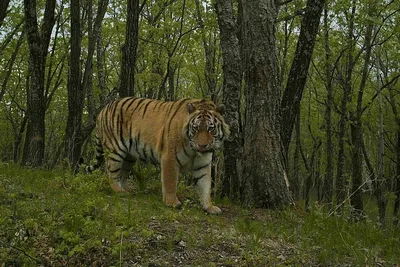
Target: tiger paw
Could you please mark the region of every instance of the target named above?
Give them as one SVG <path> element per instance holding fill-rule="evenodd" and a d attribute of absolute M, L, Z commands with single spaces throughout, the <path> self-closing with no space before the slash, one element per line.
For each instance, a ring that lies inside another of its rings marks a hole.
<path fill-rule="evenodd" d="M 111 188 L 112 188 L 114 192 L 121 193 L 129 193 L 134 191 L 134 187 L 126 184 L 122 186 L 121 183 L 117 182 L 112 182 L 111 184 Z"/>
<path fill-rule="evenodd" d="M 170 197 L 172 198 L 166 197 L 164 201 L 166 205 L 170 207 L 179 208 L 181 205 L 181 203 L 176 196 L 174 197 Z"/>
<path fill-rule="evenodd" d="M 208 213 L 213 214 L 218 214 L 222 213 L 221 209 L 219 207 L 212 205 L 211 205 L 206 208 L 205 209 Z"/>

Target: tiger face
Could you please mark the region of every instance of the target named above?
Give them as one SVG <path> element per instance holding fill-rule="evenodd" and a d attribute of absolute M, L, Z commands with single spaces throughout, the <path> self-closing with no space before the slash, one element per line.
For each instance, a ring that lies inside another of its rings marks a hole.
<path fill-rule="evenodd" d="M 223 111 L 223 104 L 217 107 L 213 104 L 210 104 L 206 102 L 200 102 L 197 106 L 191 103 L 187 105 L 187 110 L 190 116 L 188 122 L 185 127 L 186 136 L 192 149 L 200 153 L 206 153 L 220 148 L 223 144 L 223 140 L 229 136 L 230 132 L 229 128 L 221 115 Z"/>

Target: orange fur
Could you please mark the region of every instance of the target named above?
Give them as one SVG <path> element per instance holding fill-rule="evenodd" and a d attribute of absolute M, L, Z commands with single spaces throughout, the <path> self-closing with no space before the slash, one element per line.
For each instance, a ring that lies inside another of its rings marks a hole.
<path fill-rule="evenodd" d="M 176 190 L 179 172 L 192 171 L 203 208 L 210 213 L 221 213 L 220 209 L 212 204 L 210 198 L 212 150 L 219 149 L 222 145 L 222 141 L 231 133 L 220 112 L 223 107 L 218 107 L 211 101 L 200 99 L 182 99 L 172 102 L 168 102 L 150 99 L 132 98 L 119 99 L 107 105 L 100 113 L 97 119 L 96 126 L 97 149 L 96 164 L 86 168 L 91 171 L 100 165 L 105 150 L 106 165 L 112 188 L 116 191 L 129 191 L 126 181 L 130 170 L 136 160 L 140 159 L 161 164 L 162 174 L 163 201 L 169 206 L 177 206 L 181 204 L 176 195 Z"/>

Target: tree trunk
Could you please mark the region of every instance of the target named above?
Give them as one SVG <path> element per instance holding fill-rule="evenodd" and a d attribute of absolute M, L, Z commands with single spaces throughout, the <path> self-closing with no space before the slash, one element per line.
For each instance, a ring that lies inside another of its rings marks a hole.
<path fill-rule="evenodd" d="M 75 164 L 78 160 L 80 155 L 80 148 L 79 144 L 83 141 L 80 139 L 82 123 L 82 114 L 84 102 L 84 89 L 81 83 L 81 66 L 80 62 L 81 54 L 81 39 L 80 0 L 71 0 L 71 26 L 69 70 L 68 85 L 68 117 L 66 127 L 65 144 L 65 152 L 71 166 L 75 166 Z"/>
<path fill-rule="evenodd" d="M 384 166 L 384 124 L 383 119 L 382 96 L 382 90 L 380 90 L 378 98 L 379 108 L 379 136 L 378 141 L 379 139 L 378 148 L 378 172 L 377 179 L 374 184 L 374 192 L 377 199 L 378 208 L 379 214 L 379 221 L 382 226 L 384 226 L 386 221 L 386 211 L 387 201 L 385 196 L 386 190 L 386 182 Z M 380 70 L 379 47 L 378 48 L 377 66 L 378 72 L 377 78 L 378 82 L 378 88 L 381 89 L 381 78 L 379 74 Z M 369 29 L 370 33 L 369 39 L 371 39 L 372 31 L 372 25 L 369 25 Z M 372 44 L 367 48 L 367 52 L 371 53 L 370 52 Z"/>
<path fill-rule="evenodd" d="M 362 219 L 364 214 L 363 210 L 362 191 L 362 185 L 363 181 L 362 174 L 362 152 L 361 148 L 362 136 L 362 131 L 361 126 L 358 122 L 354 122 L 350 124 L 351 133 L 352 149 L 352 188 L 350 196 L 350 203 L 353 208 L 353 215 L 356 220 Z"/>
<path fill-rule="evenodd" d="M 8 5 L 9 5 L 10 0 L 2 0 L 0 3 L 0 27 L 1 27 L 5 17 L 6 17 Z"/>
<path fill-rule="evenodd" d="M 127 14 L 125 43 L 122 50 L 122 59 L 119 94 L 120 97 L 133 96 L 134 92 L 135 70 L 137 53 L 139 30 L 139 0 L 132 0 L 127 2 Z"/>
<path fill-rule="evenodd" d="M 301 134 L 300 127 L 300 111 L 296 120 L 295 130 L 296 134 L 296 143 L 293 161 L 293 172 L 291 176 L 290 183 L 291 192 L 292 192 L 294 199 L 297 200 L 300 196 L 300 179 L 299 174 L 300 166 L 299 162 L 300 156 L 301 142 L 300 144 L 301 139 L 300 138 Z"/>
<path fill-rule="evenodd" d="M 24 36 L 25 34 L 23 30 L 19 38 L 16 46 L 14 50 L 8 63 L 8 67 L 3 81 L 1 85 L 0 92 L 0 102 L 2 101 L 8 86 L 8 82 L 14 69 L 13 67 L 17 56 L 22 45 L 24 40 Z"/>
<path fill-rule="evenodd" d="M 25 25 L 29 50 L 29 62 L 30 86 L 27 95 L 27 115 L 28 121 L 23 155 L 22 164 L 34 166 L 40 166 L 43 162 L 45 147 L 45 121 L 46 99 L 44 93 L 44 86 L 45 66 L 48 48 L 50 40 L 51 32 L 55 22 L 54 15 L 56 0 L 50 0 L 46 1 L 44 17 L 40 32 L 38 26 L 36 10 L 36 0 L 24 0 Z"/>
<path fill-rule="evenodd" d="M 223 103 L 225 106 L 225 112 L 224 116 L 226 121 L 230 126 L 231 132 L 231 136 L 228 140 L 224 142 L 224 172 L 222 190 L 221 195 L 230 197 L 232 199 L 239 200 L 241 187 L 242 161 L 242 146 L 240 120 L 240 104 L 241 94 L 242 72 L 239 41 L 237 35 L 238 28 L 235 21 L 232 2 L 231 0 L 216 0 L 216 8 L 219 28 L 220 30 L 220 44 L 222 52 L 224 81 L 223 79 Z"/>
<path fill-rule="evenodd" d="M 400 119 L 398 123 L 397 138 L 396 157 L 397 162 L 396 165 L 395 185 L 395 191 L 396 197 L 394 205 L 393 215 L 394 219 L 394 225 L 398 225 L 400 218 L 399 219 L 400 199 Z"/>
<path fill-rule="evenodd" d="M 285 158 L 287 159 L 291 137 L 296 117 L 299 110 L 303 91 L 306 83 L 308 70 L 311 60 L 318 31 L 321 14 L 324 6 L 325 0 L 308 0 L 305 13 L 302 20 L 300 32 L 294 57 L 289 74 L 286 86 L 282 99 L 281 108 L 282 118 L 285 118 L 285 123 L 282 124 L 281 129 L 281 135 L 284 151 Z"/>
<path fill-rule="evenodd" d="M 15 136 L 13 150 L 13 159 L 14 163 L 17 163 L 20 157 L 20 148 L 22 140 L 23 134 L 25 130 L 27 122 L 27 118 L 25 115 L 20 126 L 20 128 L 18 134 Z"/>
<path fill-rule="evenodd" d="M 340 212 L 340 207 L 345 204 L 347 192 L 346 184 L 344 180 L 345 153 L 344 146 L 344 139 L 346 131 L 347 121 L 347 104 L 349 101 L 352 90 L 352 76 L 354 64 L 354 59 L 352 53 L 354 52 L 354 48 L 355 44 L 353 32 L 354 32 L 354 18 L 356 9 L 354 1 L 352 1 L 352 6 L 351 13 L 349 17 L 348 41 L 347 62 L 347 67 L 343 83 L 343 93 L 341 101 L 340 110 L 340 116 L 338 136 L 338 147 L 339 147 L 337 164 L 336 185 L 336 200 L 339 207 L 338 209 Z"/>
<path fill-rule="evenodd" d="M 274 25 L 277 15 L 277 9 L 276 2 L 272 0 L 265 1 L 257 0 L 244 0 L 242 4 L 243 10 L 243 21 L 242 25 L 244 33 L 244 56 L 246 109 L 245 114 L 243 178 L 245 185 L 244 202 L 249 205 L 257 207 L 281 208 L 292 202 L 290 194 L 288 180 L 285 168 L 280 135 L 280 102 L 281 86 L 279 82 L 278 63 L 275 44 Z"/>
<path fill-rule="evenodd" d="M 323 201 L 331 207 L 332 203 L 333 191 L 333 154 L 332 131 L 332 120 L 333 92 L 332 80 L 331 57 L 331 52 L 329 42 L 329 33 L 328 16 L 328 12 L 326 8 L 324 10 L 324 17 L 325 57 L 326 60 L 325 65 L 325 75 L 327 95 L 326 105 L 325 112 L 326 136 L 326 175 L 325 180 L 323 186 Z"/>
<path fill-rule="evenodd" d="M 213 101 L 216 102 L 218 97 L 217 86 L 216 60 L 216 52 L 217 54 L 216 44 L 217 40 L 212 31 L 210 31 L 210 37 L 208 42 L 207 40 L 205 30 L 205 26 L 202 18 L 202 14 L 200 6 L 200 0 L 195 0 L 196 5 L 197 19 L 199 28 L 202 30 L 202 41 L 205 54 L 205 68 L 204 73 L 207 84 L 208 93 Z"/>

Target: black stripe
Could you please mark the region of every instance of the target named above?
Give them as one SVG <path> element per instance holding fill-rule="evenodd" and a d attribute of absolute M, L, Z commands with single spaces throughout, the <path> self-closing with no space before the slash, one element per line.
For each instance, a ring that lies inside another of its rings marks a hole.
<path fill-rule="evenodd" d="M 133 159 L 129 159 L 127 158 L 124 160 L 130 163 L 135 163 L 135 160 Z"/>
<path fill-rule="evenodd" d="M 210 165 L 212 163 L 210 162 L 202 166 L 194 168 L 193 171 L 198 171 Z"/>
<path fill-rule="evenodd" d="M 115 143 L 114 147 L 114 151 L 111 152 L 118 154 L 118 153 L 115 152 L 115 151 L 122 152 L 125 154 L 129 153 L 125 150 L 125 151 L 121 148 L 117 138 L 114 134 L 113 136 L 111 136 L 115 142 L 113 143 Z M 123 156 L 122 158 L 124 158 Z"/>
<path fill-rule="evenodd" d="M 125 109 L 124 108 L 127 103 L 129 103 L 129 107 L 131 105 L 133 101 L 131 103 L 130 100 L 134 100 L 134 97 L 128 97 L 126 98 L 121 99 L 120 104 L 121 102 L 120 109 L 120 113 L 123 114 L 125 113 Z"/>
<path fill-rule="evenodd" d="M 143 112 L 142 117 L 143 119 L 144 117 L 146 112 L 149 104 L 153 102 L 155 100 L 150 100 L 146 105 Z"/>
<path fill-rule="evenodd" d="M 204 174 L 199 177 L 193 177 L 194 183 L 194 185 L 197 185 L 198 181 L 203 178 L 203 177 L 207 175 L 207 174 L 208 173 Z"/>
<path fill-rule="evenodd" d="M 155 157 L 154 152 L 152 148 L 150 148 L 151 156 L 151 158 L 154 164 L 158 164 L 158 161 Z"/>
<path fill-rule="evenodd" d="M 129 142 L 129 154 L 131 151 L 133 142 L 132 137 L 130 137 Z"/>
<path fill-rule="evenodd" d="M 182 147 L 185 154 L 189 159 L 190 157 L 190 156 L 186 150 L 185 145 L 184 147 L 184 143 L 182 143 Z"/>
<path fill-rule="evenodd" d="M 181 165 L 182 167 L 182 165 L 179 159 L 177 154 L 176 153 L 175 157 L 180 167 Z"/>
<path fill-rule="evenodd" d="M 168 135 L 169 133 L 171 124 L 173 119 L 176 115 L 180 108 L 188 99 L 189 98 L 184 98 L 186 99 L 182 99 L 175 111 L 174 113 L 171 117 L 169 121 L 168 128 L 167 133 L 168 131 Z"/>
<path fill-rule="evenodd" d="M 128 149 L 128 148 L 125 143 L 124 141 L 123 134 L 123 118 L 121 112 L 119 115 L 119 137 L 122 144 L 125 149 L 126 152 Z"/>
<path fill-rule="evenodd" d="M 147 157 L 146 150 L 147 146 L 145 143 L 142 151 L 143 155 L 142 157 L 145 162 L 147 162 Z M 141 156 L 140 152 L 138 150 L 139 155 Z"/>
<path fill-rule="evenodd" d="M 122 160 L 114 158 L 115 157 L 108 156 L 108 160 L 109 159 L 115 162 L 121 162 Z"/>
<path fill-rule="evenodd" d="M 163 127 L 161 135 L 162 140 L 161 141 L 160 150 L 162 153 L 164 146 L 164 133 L 165 127 Z"/>
<path fill-rule="evenodd" d="M 131 101 L 126 109 L 128 111 L 130 108 L 134 103 L 135 101 L 136 103 L 136 100 L 140 99 L 138 98 L 134 98 L 130 100 L 133 100 Z"/>
<path fill-rule="evenodd" d="M 158 109 L 159 112 L 162 107 L 164 105 L 168 103 L 171 103 L 169 102 L 165 102 L 165 101 L 161 103 Z"/>
<path fill-rule="evenodd" d="M 139 153 L 138 148 L 138 144 L 140 144 L 140 132 L 139 130 L 137 137 L 135 139 L 135 148 L 138 153 Z"/>
<path fill-rule="evenodd" d="M 178 101 L 171 102 L 170 101 L 171 105 L 168 110 L 167 115 L 168 117 L 174 105 L 180 101 L 182 100 L 178 100 Z"/>
<path fill-rule="evenodd" d="M 162 101 L 155 101 L 158 102 L 154 105 L 153 110 L 154 111 L 158 105 L 162 103 Z"/>
<path fill-rule="evenodd" d="M 118 156 L 122 159 L 125 159 L 126 155 L 124 156 L 122 156 L 119 152 L 115 151 L 112 151 L 112 153 Z M 124 151 L 119 151 L 122 152 Z"/>
<path fill-rule="evenodd" d="M 110 173 L 115 173 L 121 170 L 121 168 L 118 168 L 114 170 L 109 170 Z"/>
<path fill-rule="evenodd" d="M 144 98 L 140 99 L 136 107 L 135 108 L 132 112 L 133 113 L 138 109 L 142 102 L 146 100 L 147 99 Z"/>

